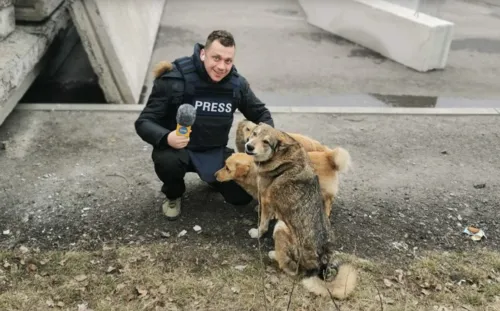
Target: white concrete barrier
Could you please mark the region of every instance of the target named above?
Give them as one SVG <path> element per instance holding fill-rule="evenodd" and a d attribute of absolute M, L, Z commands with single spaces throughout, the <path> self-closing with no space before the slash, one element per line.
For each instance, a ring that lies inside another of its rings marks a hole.
<path fill-rule="evenodd" d="M 100 85 L 105 95 L 107 102 L 112 103 L 138 104 L 148 69 L 163 11 L 165 0 L 149 0 L 145 1 L 131 0 L 73 0 L 70 5 L 70 12 L 92 66 L 99 79 Z"/>
<path fill-rule="evenodd" d="M 410 9 L 420 13 L 424 13 L 430 15 L 434 17 L 440 18 L 442 14 L 443 8 L 449 0 L 384 0 Z"/>
<path fill-rule="evenodd" d="M 358 44 L 377 52 L 386 57 L 413 69 L 424 72 L 434 69 L 441 69 L 445 68 L 453 35 L 454 24 L 423 13 L 415 14 L 415 10 L 382 0 L 298 0 L 307 16 L 308 23 Z"/>
<path fill-rule="evenodd" d="M 14 31 L 15 27 L 15 20 L 14 7 L 11 0 L 0 0 L 0 41 L 1 41 L 10 35 Z"/>

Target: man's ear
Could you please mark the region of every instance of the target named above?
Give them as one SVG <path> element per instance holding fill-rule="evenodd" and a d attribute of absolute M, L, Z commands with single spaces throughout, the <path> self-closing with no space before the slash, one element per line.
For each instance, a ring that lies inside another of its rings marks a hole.
<path fill-rule="evenodd" d="M 202 49 L 200 51 L 200 58 L 203 62 L 205 59 L 205 51 L 206 50 Z"/>

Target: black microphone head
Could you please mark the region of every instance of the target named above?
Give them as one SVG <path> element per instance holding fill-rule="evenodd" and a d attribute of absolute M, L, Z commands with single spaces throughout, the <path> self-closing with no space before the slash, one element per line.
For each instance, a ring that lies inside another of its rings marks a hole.
<path fill-rule="evenodd" d="M 196 108 L 193 106 L 189 104 L 183 104 L 178 108 L 176 118 L 177 123 L 181 125 L 186 127 L 191 126 L 194 124 L 196 117 Z"/>

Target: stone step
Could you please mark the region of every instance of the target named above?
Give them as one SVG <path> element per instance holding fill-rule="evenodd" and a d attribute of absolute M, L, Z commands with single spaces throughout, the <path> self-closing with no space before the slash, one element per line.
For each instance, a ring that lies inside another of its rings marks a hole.
<path fill-rule="evenodd" d="M 0 125 L 2 124 L 34 81 L 46 63 L 49 56 L 47 52 L 54 40 L 67 26 L 70 20 L 70 16 L 65 6 L 61 6 L 51 15 L 49 19 L 42 23 L 37 25 L 17 25 L 15 29 L 7 38 L 0 42 Z"/>

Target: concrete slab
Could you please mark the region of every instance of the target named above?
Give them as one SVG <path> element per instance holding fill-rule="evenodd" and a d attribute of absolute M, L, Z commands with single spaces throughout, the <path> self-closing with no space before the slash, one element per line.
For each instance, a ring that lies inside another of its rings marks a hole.
<path fill-rule="evenodd" d="M 219 194 L 211 190 L 193 173 L 186 176 L 187 190 L 184 200 L 181 220 L 170 222 L 161 216 L 160 207 L 163 196 L 151 160 L 151 148 L 136 135 L 133 124 L 138 112 L 15 111 L 0 128 L 0 142 L 5 142 L 5 150 L 0 150 L 0 230 L 10 230 L 11 235 L 0 235 L 0 248 L 7 248 L 20 243 L 31 249 L 90 249 L 111 244 L 169 242 L 160 232 L 169 232 L 173 238 L 184 229 L 189 232 L 186 237 L 191 245 L 224 242 L 250 249 L 257 247 L 257 241 L 249 238 L 247 232 L 259 218 L 252 205 L 236 207 L 226 203 Z M 500 174 L 499 116 L 433 116 L 300 114 L 274 113 L 277 128 L 311 136 L 330 146 L 342 146 L 350 152 L 353 160 L 353 170 L 341 176 L 339 196 L 333 208 L 332 222 L 337 238 L 335 248 L 367 258 L 405 258 L 407 253 L 395 248 L 392 243 L 407 243 L 409 253 L 417 255 L 426 250 L 460 250 L 486 247 L 499 250 L 500 222 L 499 200 Z M 477 224 L 487 233 L 487 242 L 478 244 L 462 237 L 463 228 L 469 224 Z M 203 234 L 192 234 L 194 224 L 203 227 Z M 267 246 L 274 244 L 268 234 L 261 242 Z M 230 137 L 230 146 L 234 147 L 234 127 Z"/>
<path fill-rule="evenodd" d="M 15 16 L 17 21 L 41 21 L 49 17 L 64 0 L 15 0 Z"/>
<path fill-rule="evenodd" d="M 108 102 L 124 104 L 135 104 L 139 102 L 145 79 L 165 2 L 165 0 L 156 0 L 144 2 L 133 0 L 118 1 L 112 0 L 77 0 L 70 3 L 71 16 L 76 26 L 95 72 L 99 77 L 100 84 Z"/>
<path fill-rule="evenodd" d="M 16 30 L 6 39 L 0 43 L 0 125 L 5 119 L 10 113 L 35 79 L 46 62 L 45 56 L 51 44 L 60 31 L 67 26 L 69 19 L 69 13 L 62 7 L 52 15 L 50 19 L 40 25 L 35 26 L 25 25 L 17 25 Z"/>
<path fill-rule="evenodd" d="M 10 35 L 14 31 L 15 27 L 15 20 L 14 7 L 11 0 L 0 0 L 0 42 Z"/>
<path fill-rule="evenodd" d="M 414 10 L 382 0 L 337 0 L 334 6 L 323 0 L 298 0 L 307 15 L 307 21 L 315 26 L 356 43 L 415 70 L 424 72 L 435 69 L 444 69 L 446 65 L 453 35 L 454 23 L 442 20 L 423 13 L 416 15 Z"/>

